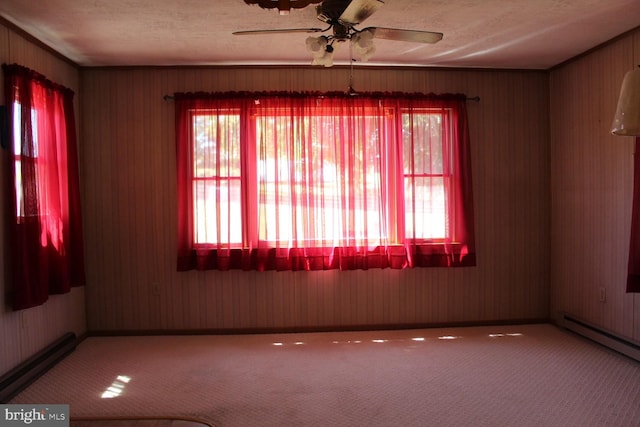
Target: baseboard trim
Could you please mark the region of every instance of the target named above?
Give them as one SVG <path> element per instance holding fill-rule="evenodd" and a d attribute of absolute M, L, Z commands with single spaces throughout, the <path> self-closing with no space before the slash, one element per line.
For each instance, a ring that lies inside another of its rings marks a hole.
<path fill-rule="evenodd" d="M 640 346 L 639 344 L 612 332 L 606 330 L 586 321 L 567 313 L 561 313 L 558 326 L 573 332 L 633 359 L 640 362 Z"/>
<path fill-rule="evenodd" d="M 386 324 L 341 325 L 321 326 L 283 327 L 263 328 L 214 328 L 192 329 L 157 329 L 135 330 L 94 330 L 88 332 L 88 336 L 100 337 L 109 336 L 146 336 L 169 335 L 232 335 L 255 334 L 302 333 L 327 332 L 349 332 L 383 330 L 402 330 L 456 327 L 497 326 L 550 323 L 549 319 L 534 318 L 536 319 L 516 319 L 487 321 L 465 322 L 421 323 Z"/>
<path fill-rule="evenodd" d="M 76 348 L 77 344 L 76 334 L 69 332 L 64 335 L 7 373 L 0 377 L 0 403 L 6 403 L 16 395 Z"/>

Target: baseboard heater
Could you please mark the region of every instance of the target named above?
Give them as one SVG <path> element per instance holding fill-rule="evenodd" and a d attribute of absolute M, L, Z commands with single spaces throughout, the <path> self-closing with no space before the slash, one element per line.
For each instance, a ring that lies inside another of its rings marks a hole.
<path fill-rule="evenodd" d="M 12 398 L 76 348 L 77 343 L 76 334 L 69 332 L 64 335 L 7 373 L 0 377 L 0 403 L 6 403 Z"/>
<path fill-rule="evenodd" d="M 639 344 L 589 323 L 564 312 L 560 318 L 559 326 L 569 330 L 627 356 L 637 361 L 640 361 L 640 346 Z"/>

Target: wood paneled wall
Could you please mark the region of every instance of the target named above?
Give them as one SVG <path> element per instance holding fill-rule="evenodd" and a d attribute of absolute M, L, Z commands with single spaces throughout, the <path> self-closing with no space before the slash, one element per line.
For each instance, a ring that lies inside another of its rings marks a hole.
<path fill-rule="evenodd" d="M 86 291 L 89 329 L 93 331 L 294 328 L 355 327 L 365 325 L 428 324 L 455 322 L 480 322 L 548 318 L 549 299 L 549 109 L 548 72 L 423 69 L 355 69 L 353 86 L 360 91 L 459 92 L 481 97 L 480 103 L 469 102 L 477 239 L 478 267 L 454 269 L 431 268 L 397 271 L 393 270 L 302 272 L 176 272 L 176 216 L 174 107 L 162 97 L 177 91 L 282 90 L 347 90 L 349 69 L 297 68 L 173 68 L 83 69 L 81 75 L 82 144 L 81 167 L 88 279 Z"/>
<path fill-rule="evenodd" d="M 568 312 L 603 328 L 640 342 L 640 295 L 625 293 L 632 203 L 634 138 L 612 136 L 610 130 L 622 80 L 626 72 L 640 64 L 640 30 L 637 30 L 593 52 L 551 71 L 550 76 L 551 179 L 552 213 L 551 238 L 551 315 L 556 318 L 560 312 Z M 603 288 L 605 293 L 605 301 L 599 300 Z"/>
<path fill-rule="evenodd" d="M 6 273 L 8 267 L 5 256 L 0 256 L 0 332 L 0 375 L 10 370 L 67 332 L 73 332 L 79 335 L 86 333 L 85 299 L 84 288 L 74 288 L 70 294 L 51 297 L 48 302 L 41 306 L 17 312 L 11 310 L 5 296 L 7 292 Z M 78 110 L 79 69 L 21 36 L 0 22 L 0 63 L 16 63 L 36 70 L 51 80 L 66 86 L 76 91 L 76 116 L 79 117 Z M 4 185 L 0 185 L 0 235 L 0 253 L 4 254 L 12 249 L 6 244 L 5 215 L 6 215 Z M 4 160 L 8 153 L 4 148 L 1 152 L 3 160 L 0 164 L 0 181 L 4 184 L 6 171 Z M 4 84 L 0 88 L 0 105 L 4 105 Z"/>

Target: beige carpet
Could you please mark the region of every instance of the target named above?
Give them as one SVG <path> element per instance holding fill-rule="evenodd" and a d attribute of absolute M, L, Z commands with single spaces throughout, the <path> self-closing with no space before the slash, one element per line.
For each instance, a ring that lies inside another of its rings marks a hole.
<path fill-rule="evenodd" d="M 219 426 L 613 426 L 640 426 L 640 364 L 625 357 L 550 325 L 533 325 L 390 331 L 228 336 L 165 336 L 88 338 L 73 353 L 14 399 L 10 403 L 70 403 L 71 416 L 174 416 L 195 417 Z"/>
<path fill-rule="evenodd" d="M 70 427 L 213 427 L 208 423 L 193 419 L 167 418 L 144 418 L 146 417 L 137 418 L 133 417 L 129 418 L 125 417 L 111 418 L 74 418 L 70 420 Z"/>

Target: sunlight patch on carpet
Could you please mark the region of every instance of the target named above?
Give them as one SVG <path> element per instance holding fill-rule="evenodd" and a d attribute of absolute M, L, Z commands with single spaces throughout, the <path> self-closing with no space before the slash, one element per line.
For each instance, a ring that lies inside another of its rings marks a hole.
<path fill-rule="evenodd" d="M 114 398 L 120 396 L 131 379 L 130 377 L 123 375 L 119 375 L 107 389 L 102 393 L 101 398 Z"/>

